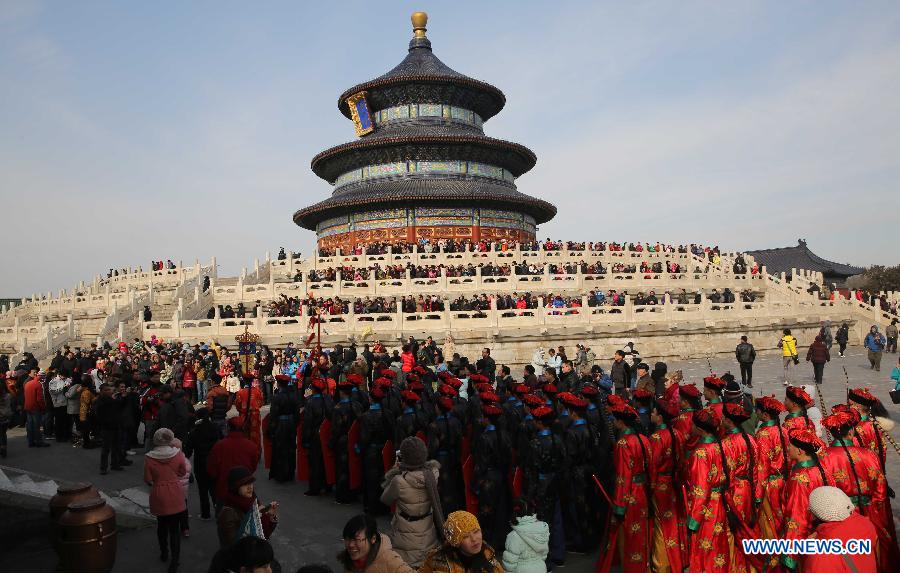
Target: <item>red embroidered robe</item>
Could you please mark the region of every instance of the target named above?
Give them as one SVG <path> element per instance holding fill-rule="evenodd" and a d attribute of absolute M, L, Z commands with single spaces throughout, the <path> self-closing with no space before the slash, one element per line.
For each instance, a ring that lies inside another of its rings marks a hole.
<path fill-rule="evenodd" d="M 887 571 L 893 568 L 891 563 L 897 563 L 900 558 L 897 549 L 896 537 L 890 505 L 887 496 L 887 486 L 885 477 L 880 467 L 877 454 L 868 449 L 852 445 L 852 440 L 836 440 L 827 450 L 827 455 L 822 457 L 822 463 L 835 485 L 850 497 L 861 513 L 870 519 L 875 527 L 878 537 L 878 562 L 882 570 Z"/>
<path fill-rule="evenodd" d="M 764 538 L 771 539 L 780 537 L 784 524 L 783 497 L 787 460 L 785 448 L 788 442 L 785 431 L 773 420 L 762 422 L 755 436 L 760 455 L 757 462 L 760 467 L 760 474 L 763 480 L 763 502 L 760 508 L 759 517 L 760 534 Z"/>
<path fill-rule="evenodd" d="M 725 487 L 725 477 L 722 451 L 714 438 L 707 436 L 699 440 L 697 446 L 689 456 L 686 486 L 688 490 L 687 515 L 687 527 L 690 532 L 688 548 L 690 571 L 707 572 L 724 572 L 730 570 L 730 546 L 724 493 Z"/>
<path fill-rule="evenodd" d="M 651 467 L 645 453 L 649 456 L 650 444 L 646 436 L 637 434 L 632 430 L 626 429 L 614 446 L 613 459 L 616 477 L 615 489 L 612 501 L 612 512 L 617 521 L 615 530 L 611 533 L 605 554 L 598 563 L 597 572 L 610 572 L 615 556 L 619 557 L 623 573 L 644 573 L 649 570 L 649 559 L 651 530 L 648 511 L 648 493 Z"/>
<path fill-rule="evenodd" d="M 813 460 L 795 463 L 791 470 L 785 487 L 784 500 L 785 530 L 783 537 L 789 539 L 806 539 L 812 532 L 812 515 L 809 511 L 809 494 L 815 489 L 823 485 L 834 485 L 824 472 L 824 469 Z M 797 556 L 787 555 L 783 557 L 783 564 L 793 570 L 797 568 Z"/>
<path fill-rule="evenodd" d="M 752 567 L 761 571 L 764 565 L 764 557 L 744 555 L 741 539 L 760 539 L 756 508 L 757 503 L 763 500 L 763 479 L 759 464 L 760 452 L 754 437 L 740 433 L 740 429 L 733 429 L 721 440 L 729 471 L 729 486 L 726 495 L 726 501 L 739 522 L 736 530 L 732 531 L 734 548 L 732 570 L 738 573 L 746 572 Z"/>
<path fill-rule="evenodd" d="M 651 550 L 651 560 L 657 573 L 678 573 L 682 572 L 686 548 L 685 543 L 686 535 L 683 511 L 683 496 L 679 480 L 675 480 L 675 470 L 681 463 L 679 442 L 680 434 L 662 424 L 650 437 L 650 452 L 653 480 L 651 486 L 654 508 L 653 532 Z"/>

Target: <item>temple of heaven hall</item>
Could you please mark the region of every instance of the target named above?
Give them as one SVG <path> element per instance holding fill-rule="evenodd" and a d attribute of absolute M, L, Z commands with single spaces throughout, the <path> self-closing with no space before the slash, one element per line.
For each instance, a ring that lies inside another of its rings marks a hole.
<path fill-rule="evenodd" d="M 320 250 L 383 242 L 448 239 L 533 241 L 536 227 L 554 217 L 557 208 L 548 202 L 518 192 L 514 180 L 535 166 L 536 154 L 522 145 L 485 136 L 482 124 L 502 110 L 506 96 L 494 86 L 453 71 L 435 56 L 426 33 L 427 15 L 419 11 L 412 16 L 414 34 L 406 58 L 386 74 L 346 90 L 337 101 L 342 114 L 353 121 L 358 139 L 326 150 L 315 156 L 310 164 L 314 173 L 334 186 L 332 197 L 294 213 L 295 224 L 316 232 Z"/>

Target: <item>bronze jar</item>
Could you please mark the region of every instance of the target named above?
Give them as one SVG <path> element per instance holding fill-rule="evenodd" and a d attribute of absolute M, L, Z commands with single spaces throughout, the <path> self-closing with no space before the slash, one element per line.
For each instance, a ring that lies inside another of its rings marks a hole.
<path fill-rule="evenodd" d="M 103 499 L 98 498 L 71 503 L 58 521 L 58 537 L 60 558 L 64 571 L 71 573 L 108 573 L 114 567 L 117 544 L 117 534 L 115 512 Z"/>

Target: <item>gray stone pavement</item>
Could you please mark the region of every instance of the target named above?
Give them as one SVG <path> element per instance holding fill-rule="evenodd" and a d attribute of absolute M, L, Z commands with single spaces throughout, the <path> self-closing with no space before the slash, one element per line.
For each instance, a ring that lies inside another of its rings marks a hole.
<path fill-rule="evenodd" d="M 294 571 L 302 564 L 325 562 L 338 572 L 334 557 L 341 548 L 340 535 L 344 522 L 361 508 L 335 505 L 330 498 L 308 498 L 302 495 L 306 485 L 300 483 L 281 485 L 267 480 L 267 471 L 261 467 L 257 473 L 259 497 L 265 502 L 276 500 L 280 502 L 280 523 L 272 539 L 276 555 L 286 571 Z M 4 464 L 61 479 L 90 481 L 104 491 L 128 489 L 142 484 L 142 469 L 139 457 L 135 457 L 135 465 L 123 472 L 112 472 L 104 477 L 99 474 L 99 450 L 86 451 L 59 444 L 42 450 L 29 450 L 20 431 L 16 430 L 10 437 L 10 454 Z M 868 385 L 884 401 L 894 420 L 900 420 L 900 406 L 890 404 L 888 392 L 892 387 L 888 377 L 898 355 L 885 355 L 880 374 L 870 370 L 862 350 L 853 347 L 846 358 L 835 357 L 825 370 L 823 394 L 828 407 L 843 399 L 845 385 L 842 365 L 846 367 L 853 385 Z M 115 571 L 165 571 L 165 566 L 159 562 L 154 526 L 145 529 L 121 531 Z M 182 571 L 189 573 L 206 571 L 217 544 L 214 522 L 200 522 L 197 495 L 193 488 L 190 501 L 191 537 L 182 542 Z M 53 552 L 43 540 L 34 539 L 0 556 L 0 571 L 51 571 L 54 563 Z M 772 352 L 758 357 L 754 374 L 754 395 L 762 393 L 783 397 L 780 356 Z M 669 362 L 670 369 L 682 369 L 688 382 L 699 382 L 709 371 L 706 360 L 683 362 Z M 592 572 L 596 553 L 590 556 L 570 556 L 564 571 Z M 736 374 L 740 371 L 731 356 L 712 358 L 713 369 L 720 375 L 729 370 Z M 900 454 L 889 452 L 889 482 L 900 485 Z M 793 372 L 798 383 L 812 383 L 812 367 L 804 362 Z M 382 520 L 382 528 L 387 531 L 388 521 Z M 652 364 L 654 357 L 644 356 L 645 360 Z M 900 436 L 900 428 L 893 435 Z"/>

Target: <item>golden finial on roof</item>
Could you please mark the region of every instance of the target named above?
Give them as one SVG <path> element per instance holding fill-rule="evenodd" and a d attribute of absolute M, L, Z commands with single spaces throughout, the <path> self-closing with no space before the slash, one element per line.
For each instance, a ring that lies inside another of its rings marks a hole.
<path fill-rule="evenodd" d="M 426 38 L 426 28 L 428 17 L 427 13 L 423 12 L 414 12 L 411 17 L 414 33 L 416 38 Z"/>

